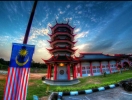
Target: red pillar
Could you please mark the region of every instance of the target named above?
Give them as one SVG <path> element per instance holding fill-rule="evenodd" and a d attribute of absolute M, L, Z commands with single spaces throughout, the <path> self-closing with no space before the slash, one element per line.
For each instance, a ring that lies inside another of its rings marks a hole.
<path fill-rule="evenodd" d="M 92 62 L 90 62 L 90 68 L 91 76 L 93 76 L 93 71 L 92 66 Z"/>
<path fill-rule="evenodd" d="M 57 65 L 55 63 L 54 68 L 54 80 L 58 79 L 57 78 Z"/>
<path fill-rule="evenodd" d="M 110 72 L 111 73 L 112 73 L 109 61 L 108 60 L 108 65 Z"/>
<path fill-rule="evenodd" d="M 79 63 L 80 65 L 80 77 L 82 77 L 82 69 L 81 62 Z"/>
<path fill-rule="evenodd" d="M 76 79 L 78 76 L 78 67 L 76 63 Z"/>
<path fill-rule="evenodd" d="M 74 65 L 72 69 L 73 69 L 72 71 L 73 75 L 73 80 L 75 78 L 74 75 L 74 67 Z"/>
<path fill-rule="evenodd" d="M 102 64 L 100 60 L 100 71 L 103 75 L 102 67 Z"/>
<path fill-rule="evenodd" d="M 67 68 L 68 80 L 70 80 L 70 63 L 69 65 L 68 63 Z"/>
<path fill-rule="evenodd" d="M 74 65 L 74 78 L 78 78 L 76 76 L 76 65 Z"/>
<path fill-rule="evenodd" d="M 118 66 L 118 62 L 116 60 L 116 69 L 119 70 Z"/>
<path fill-rule="evenodd" d="M 47 74 L 47 79 L 49 79 L 49 65 L 48 63 Z"/>
<path fill-rule="evenodd" d="M 51 65 L 49 65 L 49 79 L 51 79 Z"/>

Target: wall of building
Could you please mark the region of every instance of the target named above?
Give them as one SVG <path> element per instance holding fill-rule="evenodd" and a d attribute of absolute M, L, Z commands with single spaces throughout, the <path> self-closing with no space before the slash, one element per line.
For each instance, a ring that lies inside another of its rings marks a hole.
<path fill-rule="evenodd" d="M 90 71 L 90 63 L 88 62 L 83 62 L 81 63 L 82 69 L 82 76 L 91 76 Z"/>
<path fill-rule="evenodd" d="M 58 66 L 57 69 L 57 80 L 67 80 L 68 78 L 67 70 L 67 66 L 63 66 L 63 67 Z"/>
<path fill-rule="evenodd" d="M 117 65 L 118 67 L 116 60 L 110 60 L 108 64 L 108 61 L 100 61 L 102 62 L 96 61 L 92 61 L 91 64 L 92 68 L 93 76 L 101 75 L 102 74 L 101 71 L 101 64 L 102 66 L 102 72 L 107 72 L 105 73 L 110 74 L 110 69 L 111 71 L 111 73 L 117 72 L 118 70 Z M 90 69 L 90 62 L 88 61 L 84 61 L 86 62 L 82 61 L 81 63 L 82 69 L 82 77 L 88 76 L 92 76 Z M 80 76 L 80 64 L 78 64 L 77 66 L 78 72 L 77 74 L 79 78 Z M 109 69 L 109 65 L 110 63 L 110 67 Z"/>
<path fill-rule="evenodd" d="M 92 65 L 93 75 L 96 76 L 97 75 L 101 75 L 100 68 L 100 62 L 94 61 L 93 60 Z"/>

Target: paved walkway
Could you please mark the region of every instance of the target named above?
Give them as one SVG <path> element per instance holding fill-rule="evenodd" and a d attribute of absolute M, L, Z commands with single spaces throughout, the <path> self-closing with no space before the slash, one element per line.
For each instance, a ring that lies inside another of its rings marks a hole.
<path fill-rule="evenodd" d="M 122 88 L 118 87 L 116 88 L 107 90 L 98 92 L 96 92 L 89 94 L 84 95 L 72 96 L 63 96 L 63 100 L 132 100 L 132 92 L 127 92 Z"/>

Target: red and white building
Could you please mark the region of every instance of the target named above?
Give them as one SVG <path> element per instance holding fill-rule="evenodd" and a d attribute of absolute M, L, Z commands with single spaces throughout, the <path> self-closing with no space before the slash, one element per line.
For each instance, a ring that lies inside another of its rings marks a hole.
<path fill-rule="evenodd" d="M 47 77 L 46 82 L 49 83 L 53 83 L 50 81 L 54 81 L 58 82 L 65 81 L 73 83 L 71 84 L 78 83 L 77 78 L 76 70 L 77 70 L 76 66 L 78 63 L 78 61 L 72 57 L 72 56 L 76 50 L 77 49 L 73 49 L 75 43 L 74 38 L 75 34 L 73 32 L 74 28 L 71 27 L 68 23 L 64 24 L 58 24 L 58 23 L 53 27 L 51 27 L 51 29 L 52 33 L 50 34 L 49 35 L 51 39 L 52 40 L 48 41 L 50 43 L 51 49 L 47 49 L 50 53 L 52 56 L 51 58 L 47 60 L 43 60 L 47 65 L 48 66 Z M 72 82 L 70 81 L 71 79 L 72 81 Z"/>
<path fill-rule="evenodd" d="M 118 54 L 113 55 L 100 53 L 80 53 L 80 55 L 81 56 L 77 57 L 74 58 L 78 60 L 78 63 L 77 67 L 78 71 L 77 75 L 78 77 L 89 76 L 94 76 L 103 74 L 105 72 L 108 74 L 116 72 L 120 70 L 121 68 L 125 70 L 129 68 L 131 65 L 132 67 L 132 55 Z"/>
<path fill-rule="evenodd" d="M 51 49 L 47 49 L 50 53 L 52 56 L 51 58 L 47 60 L 43 60 L 47 65 L 48 67 L 47 76 L 46 80 L 47 84 L 58 85 L 58 84 L 61 85 L 61 84 L 66 85 L 75 84 L 79 82 L 77 79 L 78 77 L 91 76 L 100 75 L 104 73 L 102 72 L 106 72 L 108 74 L 115 72 L 116 72 L 121 68 L 127 68 L 132 65 L 132 59 L 130 55 L 118 54 L 112 55 L 100 53 L 80 53 L 80 56 L 78 57 L 74 56 L 74 54 L 76 50 L 74 49 L 73 48 L 76 41 L 74 41 L 74 38 L 76 34 L 73 33 L 74 30 L 75 29 L 68 24 L 69 23 L 63 24 L 64 23 L 60 24 L 56 23 L 56 25 L 52 27 L 50 27 L 52 32 L 53 33 L 49 34 L 51 40 L 48 41 L 51 47 Z M 55 83 L 56 81 L 56 84 Z"/>

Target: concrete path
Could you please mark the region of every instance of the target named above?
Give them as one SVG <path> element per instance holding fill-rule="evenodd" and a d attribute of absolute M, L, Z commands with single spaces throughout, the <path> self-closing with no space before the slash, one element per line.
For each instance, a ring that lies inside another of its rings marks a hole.
<path fill-rule="evenodd" d="M 118 87 L 116 88 L 115 88 L 103 91 L 91 93 L 91 94 L 80 95 L 74 96 L 65 96 L 61 97 L 64 99 L 62 100 L 132 100 L 132 92 L 127 92 L 122 88 Z"/>

